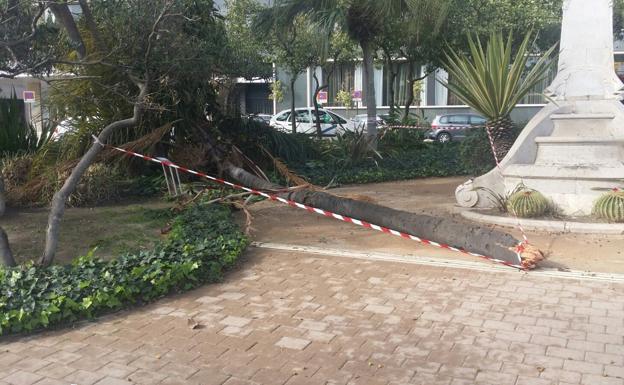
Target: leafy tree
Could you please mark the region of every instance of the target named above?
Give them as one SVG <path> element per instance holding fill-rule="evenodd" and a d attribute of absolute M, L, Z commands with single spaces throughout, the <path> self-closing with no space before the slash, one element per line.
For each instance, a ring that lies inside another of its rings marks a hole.
<path fill-rule="evenodd" d="M 495 145 L 495 157 L 497 162 L 503 159 L 513 144 L 513 123 L 510 117 L 511 112 L 519 101 L 530 91 L 533 86 L 543 79 L 549 67 L 554 46 L 550 49 L 527 71 L 527 65 L 532 34 L 527 33 L 514 56 L 513 49 L 513 38 L 511 33 L 506 41 L 501 33 L 494 33 L 490 37 L 484 50 L 480 39 L 469 37 L 470 57 L 458 51 L 450 51 L 447 58 L 446 70 L 457 81 L 444 84 L 449 90 L 453 92 L 466 104 L 487 118 L 486 128 Z"/>
<path fill-rule="evenodd" d="M 367 107 L 367 134 L 374 139 L 377 135 L 377 124 L 376 120 L 377 110 L 375 95 L 374 72 L 374 59 L 376 48 L 375 39 L 382 33 L 384 24 L 392 21 L 393 17 L 400 14 L 401 9 L 405 6 L 405 0 L 388 0 L 384 1 L 370 0 L 277 0 L 272 10 L 279 20 L 291 20 L 300 15 L 306 15 L 319 29 L 324 36 L 329 36 L 338 28 L 359 44 L 362 51 L 364 70 L 364 96 Z"/>
<path fill-rule="evenodd" d="M 100 142 L 121 141 L 150 131 L 166 122 L 181 120 L 176 125 L 176 135 L 183 136 L 191 118 L 215 112 L 213 79 L 223 73 L 220 51 L 225 44 L 224 26 L 217 16 L 211 0 L 146 0 L 136 1 L 82 0 L 77 2 L 83 14 L 76 19 L 71 13 L 66 1 L 23 1 L 6 0 L 3 5 L 0 26 L 14 25 L 15 29 L 2 30 L 6 39 L 0 63 L 9 76 L 25 73 L 37 76 L 47 74 L 52 68 L 65 75 L 52 83 L 53 104 L 58 101 L 59 109 L 66 116 L 81 117 L 89 124 L 81 130 L 79 143 L 82 147 L 74 154 L 80 158 L 52 202 L 46 236 L 46 245 L 40 262 L 45 265 L 52 263 L 58 242 L 60 225 L 66 202 L 86 170 L 97 158 L 102 149 L 100 145 L 91 143 L 91 134 L 95 134 Z M 55 18 L 42 20 L 47 9 Z"/>

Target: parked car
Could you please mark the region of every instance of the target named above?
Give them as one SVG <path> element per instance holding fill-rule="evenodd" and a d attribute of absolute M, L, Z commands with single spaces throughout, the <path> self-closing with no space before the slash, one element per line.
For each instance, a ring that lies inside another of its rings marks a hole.
<path fill-rule="evenodd" d="M 253 121 L 260 123 L 269 124 L 272 116 L 268 114 L 250 114 L 246 117 L 250 120 Z"/>
<path fill-rule="evenodd" d="M 470 128 L 480 126 L 484 126 L 487 120 L 482 116 L 474 114 L 448 114 L 446 115 L 440 115 L 436 116 L 431 125 L 431 129 L 425 133 L 425 137 L 435 140 L 441 143 L 446 143 L 452 141 L 459 141 L 465 138 Z"/>
<path fill-rule="evenodd" d="M 368 115 L 366 114 L 359 114 L 350 119 L 350 122 L 351 120 L 353 126 L 360 129 L 366 127 L 367 123 Z M 380 126 L 385 124 L 385 120 L 379 115 L 376 116 L 377 125 Z"/>
<path fill-rule="evenodd" d="M 319 109 L 318 118 L 321 123 L 322 134 L 326 136 L 335 136 L 340 129 L 347 130 L 353 130 L 354 126 L 343 117 L 333 112 L 323 109 Z M 314 108 L 297 108 L 295 111 L 295 120 L 298 133 L 316 134 L 316 121 Z M 275 128 L 287 132 L 291 132 L 291 110 L 284 110 L 272 117 L 270 121 L 270 125 Z"/>

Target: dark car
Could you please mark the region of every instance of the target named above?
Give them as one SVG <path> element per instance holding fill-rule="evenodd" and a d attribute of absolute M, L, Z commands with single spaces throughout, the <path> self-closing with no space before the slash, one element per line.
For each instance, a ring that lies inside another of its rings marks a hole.
<path fill-rule="evenodd" d="M 474 114 L 468 114 L 449 114 L 436 116 L 431 125 L 431 130 L 427 131 L 425 135 L 427 138 L 435 140 L 441 143 L 446 143 L 452 141 L 458 141 L 465 138 L 469 129 L 474 127 L 485 126 L 487 120 L 482 116 Z"/>

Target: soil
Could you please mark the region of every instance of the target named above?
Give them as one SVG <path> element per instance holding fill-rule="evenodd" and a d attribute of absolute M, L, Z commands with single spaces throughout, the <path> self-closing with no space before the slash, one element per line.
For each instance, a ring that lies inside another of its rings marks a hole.
<path fill-rule="evenodd" d="M 388 235 L 285 206 L 270 202 L 262 202 L 252 206 L 253 224 L 252 236 L 256 241 L 360 251 L 379 252 L 406 255 L 471 260 L 476 259 L 465 255 L 422 245 L 415 242 Z M 455 208 L 454 192 L 456 187 L 465 181 L 464 177 L 437 178 L 363 185 L 348 186 L 331 190 L 332 193 L 357 199 L 369 200 L 382 205 L 410 212 L 452 216 L 463 223 L 469 221 L 454 212 Z M 624 236 L 611 236 L 528 232 L 529 241 L 547 254 L 548 260 L 541 265 L 545 267 L 585 271 L 615 273 L 624 273 Z M 510 232 L 520 239 L 521 235 L 517 229 L 495 226 Z"/>
<path fill-rule="evenodd" d="M 150 200 L 137 203 L 89 208 L 67 208 L 62 225 L 58 253 L 55 261 L 59 263 L 67 263 L 76 257 L 84 255 L 96 247 L 95 255 L 108 260 L 125 252 L 151 248 L 161 236 L 161 228 L 165 226 L 169 216 L 168 209 L 173 204 L 157 200 Z M 0 218 L 0 223 L 6 231 L 14 253 L 18 262 L 38 258 L 44 247 L 48 209 L 9 209 L 4 217 Z"/>

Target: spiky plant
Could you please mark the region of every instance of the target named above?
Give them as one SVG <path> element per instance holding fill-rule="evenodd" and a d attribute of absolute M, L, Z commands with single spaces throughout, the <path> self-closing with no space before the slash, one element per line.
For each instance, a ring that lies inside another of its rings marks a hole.
<path fill-rule="evenodd" d="M 593 214 L 599 218 L 611 222 L 620 223 L 624 222 L 624 191 L 619 189 L 615 189 L 600 197 L 594 204 Z"/>
<path fill-rule="evenodd" d="M 495 145 L 495 157 L 499 162 L 503 159 L 513 145 L 513 123 L 509 115 L 518 102 L 537 84 L 544 79 L 551 64 L 554 46 L 547 51 L 530 69 L 528 65 L 530 54 L 529 46 L 532 40 L 531 31 L 526 35 L 514 54 L 512 33 L 505 42 L 502 32 L 492 33 L 484 50 L 480 37 L 469 36 L 468 40 L 470 55 L 451 49 L 446 56 L 446 69 L 453 81 L 444 85 L 463 102 L 488 119 L 486 127 Z"/>
<path fill-rule="evenodd" d="M 543 216 L 548 211 L 549 205 L 547 198 L 537 191 L 525 188 L 509 196 L 507 204 L 508 211 L 519 217 L 527 218 L 531 218 Z"/>

